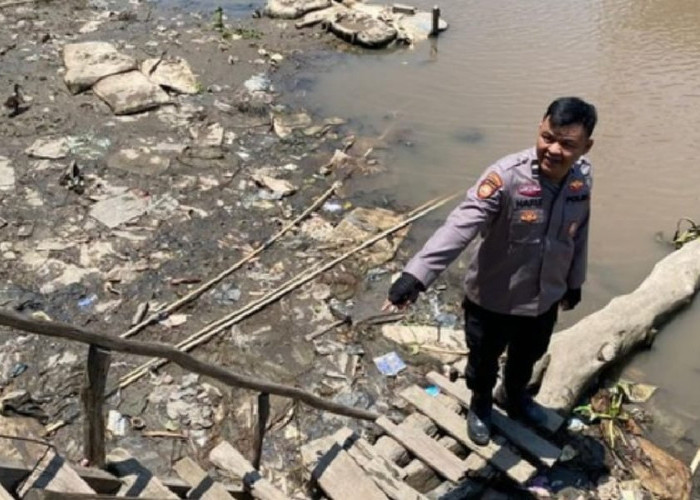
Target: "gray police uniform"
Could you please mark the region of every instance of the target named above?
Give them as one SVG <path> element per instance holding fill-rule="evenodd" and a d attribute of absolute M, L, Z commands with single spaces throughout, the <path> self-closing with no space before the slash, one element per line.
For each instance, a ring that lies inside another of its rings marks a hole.
<path fill-rule="evenodd" d="M 465 200 L 453 212 L 403 270 L 419 279 L 427 288 L 446 267 L 470 244 L 471 257 L 465 279 L 465 292 L 468 300 L 492 312 L 518 316 L 538 316 L 551 309 L 563 296 L 568 289 L 580 288 L 585 279 L 590 206 L 591 166 L 585 157 L 580 157 L 560 186 L 539 175 L 535 147 L 503 158 L 488 168 L 474 186 L 468 190 Z"/>

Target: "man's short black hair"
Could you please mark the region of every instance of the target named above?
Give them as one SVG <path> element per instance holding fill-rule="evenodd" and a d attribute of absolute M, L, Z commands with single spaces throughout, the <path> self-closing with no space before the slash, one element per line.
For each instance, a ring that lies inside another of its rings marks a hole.
<path fill-rule="evenodd" d="M 545 113 L 543 119 L 549 118 L 550 124 L 554 127 L 558 127 L 581 124 L 589 138 L 592 134 L 597 122 L 597 115 L 596 108 L 592 105 L 577 97 L 562 97 L 555 100 L 550 104 Z"/>

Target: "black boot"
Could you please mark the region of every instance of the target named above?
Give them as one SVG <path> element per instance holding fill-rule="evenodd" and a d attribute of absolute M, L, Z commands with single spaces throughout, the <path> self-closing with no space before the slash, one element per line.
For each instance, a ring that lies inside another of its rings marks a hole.
<path fill-rule="evenodd" d="M 467 421 L 468 437 L 477 445 L 484 446 L 489 443 L 491 432 L 491 421 L 492 399 L 490 395 L 485 395 L 474 393 L 472 396 Z"/>

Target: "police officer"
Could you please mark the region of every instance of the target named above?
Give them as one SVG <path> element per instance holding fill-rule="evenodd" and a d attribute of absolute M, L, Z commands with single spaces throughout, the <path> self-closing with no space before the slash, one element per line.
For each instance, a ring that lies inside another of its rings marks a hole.
<path fill-rule="evenodd" d="M 469 354 L 465 380 L 472 393 L 468 422 L 468 434 L 476 444 L 485 445 L 490 441 L 492 394 L 497 377 L 499 356 L 507 349 L 504 382 L 496 392 L 496 400 L 512 416 L 535 426 L 543 423 L 546 415 L 525 390 L 535 362 L 546 352 L 560 306 L 564 310 L 573 309 L 581 299 L 581 286 L 585 280 L 590 207 L 591 165 L 584 156 L 593 145 L 592 135 L 597 119 L 596 107 L 576 97 L 562 97 L 549 105 L 539 126 L 535 147 L 506 157 L 491 165 L 468 191 L 465 199 L 408 263 L 399 279 L 392 283 L 384 309 L 394 306 L 402 309 L 414 301 L 461 252 L 469 246 L 470 258 L 465 279 L 465 330 Z"/>

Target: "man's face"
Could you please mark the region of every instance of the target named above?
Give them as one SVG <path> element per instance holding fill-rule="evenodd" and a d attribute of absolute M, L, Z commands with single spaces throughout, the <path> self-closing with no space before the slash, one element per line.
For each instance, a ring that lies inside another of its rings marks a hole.
<path fill-rule="evenodd" d="M 536 145 L 536 151 L 541 174 L 554 181 L 561 181 L 566 176 L 573 165 L 582 155 L 588 153 L 594 141 L 587 136 L 585 130 L 581 124 L 576 124 L 560 127 L 552 127 L 548 116 L 540 123 Z"/>

